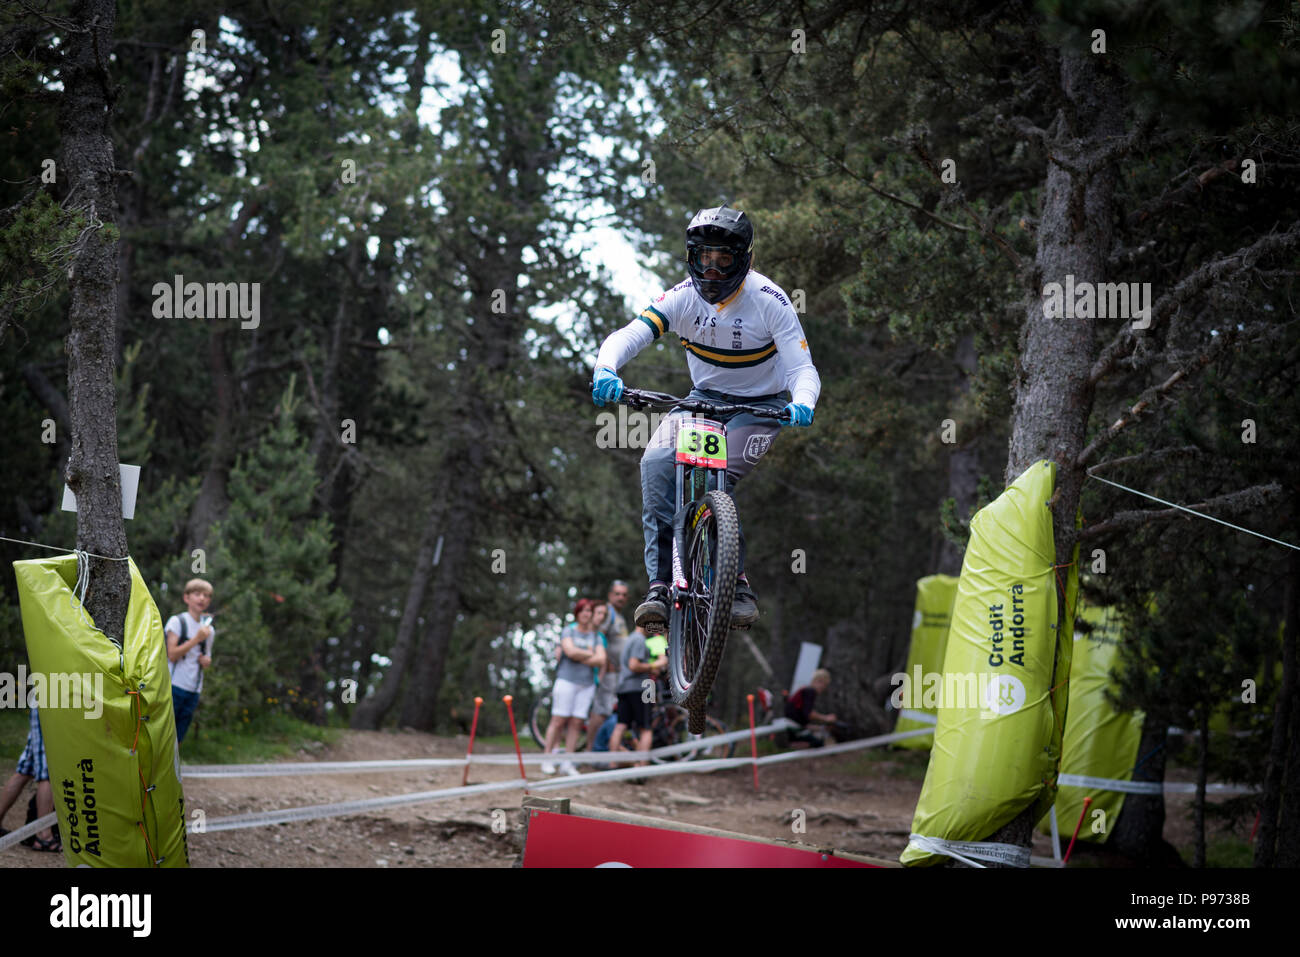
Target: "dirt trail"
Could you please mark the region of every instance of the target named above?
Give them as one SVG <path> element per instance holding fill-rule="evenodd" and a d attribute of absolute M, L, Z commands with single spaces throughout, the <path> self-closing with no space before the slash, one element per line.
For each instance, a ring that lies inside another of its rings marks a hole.
<path fill-rule="evenodd" d="M 759 793 L 755 794 L 749 769 L 651 778 L 645 785 L 617 782 L 544 792 L 545 797 L 567 796 L 581 802 L 772 838 L 793 839 L 896 860 L 906 843 L 921 785 L 913 755 L 867 757 L 849 754 L 761 768 Z M 338 817 L 189 836 L 192 865 L 201 867 L 511 867 L 516 861 L 522 842 L 521 790 L 511 790 Z M 420 771 L 224 779 L 189 778 L 185 783 L 187 811 L 202 810 L 207 818 L 455 787 L 461 785 L 461 768 Z M 409 732 L 344 732 L 334 746 L 300 751 L 295 761 L 341 761 L 464 756 L 466 739 Z M 62 854 L 40 854 L 19 846 L 0 853 L 0 868 L 63 867 Z M 1192 832 L 1184 812 L 1191 798 L 1171 796 L 1165 836 L 1180 846 L 1190 841 Z M 517 767 L 474 765 L 470 783 L 518 779 Z M 504 807 L 510 829 L 504 834 L 492 832 L 492 810 Z M 794 809 L 805 811 L 806 833 L 794 834 L 791 822 Z M 1051 857 L 1050 843 L 1036 836 L 1033 854 Z M 22 822 L 17 806 L 7 818 L 10 829 Z"/>

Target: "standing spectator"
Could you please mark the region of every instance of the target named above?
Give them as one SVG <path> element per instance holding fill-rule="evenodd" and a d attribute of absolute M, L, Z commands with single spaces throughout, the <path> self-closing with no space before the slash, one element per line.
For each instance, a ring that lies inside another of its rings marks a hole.
<path fill-rule="evenodd" d="M 629 592 L 627 584 L 616 579 L 611 585 L 607 595 L 606 611 L 608 616 L 603 629 L 606 636 L 606 664 L 599 680 L 588 728 L 589 750 L 605 750 L 598 746 L 598 731 L 609 716 L 615 712 L 617 703 L 616 693 L 621 665 L 623 647 L 628 635 L 628 628 L 622 610 L 628 599 Z"/>
<path fill-rule="evenodd" d="M 602 647 L 608 650 L 608 625 L 609 611 L 608 606 L 598 603 L 593 603 L 592 629 L 600 636 Z M 597 669 L 594 676 L 598 681 L 601 668 Z"/>
<path fill-rule="evenodd" d="M 552 693 L 552 716 L 546 733 L 544 753 L 550 754 L 554 752 L 562 727 L 565 731 L 567 752 L 574 753 L 578 735 L 589 714 L 596 686 L 595 673 L 605 665 L 605 652 L 598 633 L 592 625 L 596 603 L 589 599 L 581 599 L 573 606 L 576 622 L 565 627 L 561 635 L 561 656 Z M 577 769 L 571 761 L 565 760 L 559 768 L 564 774 L 577 775 Z M 542 773 L 553 774 L 556 769 L 552 761 L 542 763 Z"/>
<path fill-rule="evenodd" d="M 814 710 L 815 701 L 819 695 L 824 695 L 831 682 L 830 673 L 824 669 L 817 669 L 811 677 L 810 684 L 797 690 L 786 702 L 785 717 L 799 725 L 799 730 L 790 733 L 790 741 L 801 742 L 813 747 L 822 747 L 825 743 L 821 735 L 807 726 L 811 723 L 817 723 L 823 725 L 831 725 L 837 722 L 837 715 L 820 713 Z M 821 733 L 825 734 L 827 729 L 823 728 Z"/>
<path fill-rule="evenodd" d="M 652 741 L 651 717 L 652 708 L 643 683 L 647 678 L 654 680 L 660 669 L 666 667 L 668 657 L 662 652 L 652 659 L 647 649 L 647 640 L 644 632 L 639 626 L 624 645 L 619 683 L 617 687 L 617 723 L 612 731 L 610 747 L 611 752 L 624 750 L 621 743 L 624 730 L 629 727 L 638 728 L 637 752 L 649 752 Z M 636 766 L 644 766 L 646 762 L 642 760 Z"/>
<path fill-rule="evenodd" d="M 204 673 L 211 663 L 211 647 L 214 634 L 210 615 L 204 614 L 212 599 L 213 589 L 207 581 L 196 578 L 186 584 L 183 597 L 188 611 L 171 617 L 167 622 L 165 630 L 178 743 L 183 740 L 197 707 L 202 687 Z"/>
<path fill-rule="evenodd" d="M 0 822 L 22 792 L 28 781 L 35 779 L 37 783 L 36 802 L 38 819 L 49 814 L 55 809 L 37 707 L 33 706 L 30 710 L 29 732 L 25 748 L 19 758 L 16 770 L 0 792 Z M 61 843 L 49 827 L 22 842 L 37 851 L 62 852 Z M 0 836 L 9 832 L 0 826 Z"/>
<path fill-rule="evenodd" d="M 629 633 L 627 618 L 624 611 L 629 597 L 629 586 L 621 580 L 615 580 L 611 584 L 607 594 L 607 604 L 609 611 L 609 620 L 612 627 L 611 638 L 616 636 L 621 640 L 625 640 Z"/>

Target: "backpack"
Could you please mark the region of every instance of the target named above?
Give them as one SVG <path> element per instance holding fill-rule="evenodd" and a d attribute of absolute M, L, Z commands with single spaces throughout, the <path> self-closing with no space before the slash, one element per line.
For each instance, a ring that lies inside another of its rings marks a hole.
<path fill-rule="evenodd" d="M 180 613 L 177 617 L 180 629 L 179 643 L 184 644 L 188 639 L 188 628 L 185 613 Z M 199 643 L 200 654 L 207 654 L 207 639 Z"/>
<path fill-rule="evenodd" d="M 179 642 L 181 644 L 185 643 L 188 639 L 188 627 L 185 613 L 181 613 L 177 617 L 180 629 Z M 206 654 L 207 650 L 207 641 L 205 640 L 199 643 L 199 649 L 201 654 Z M 174 675 L 174 670 L 176 663 L 171 661 L 169 657 L 168 662 L 169 675 Z M 166 638 L 164 632 L 164 651 L 165 647 Z"/>
<path fill-rule="evenodd" d="M 188 632 L 185 613 L 182 613 L 177 616 L 180 630 L 179 643 L 182 644 L 188 640 Z M 169 675 L 174 675 L 174 670 L 176 663 L 171 660 L 168 655 L 168 665 Z M 164 631 L 164 651 L 166 654 L 166 635 Z"/>

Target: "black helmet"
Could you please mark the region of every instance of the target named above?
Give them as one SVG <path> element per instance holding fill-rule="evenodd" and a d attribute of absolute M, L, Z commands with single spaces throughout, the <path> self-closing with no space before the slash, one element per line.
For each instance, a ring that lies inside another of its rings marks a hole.
<path fill-rule="evenodd" d="M 693 285 L 702 298 L 712 304 L 723 301 L 738 289 L 750 269 L 754 239 L 753 226 L 742 211 L 727 208 L 725 205 L 698 211 L 687 228 L 686 239 L 688 270 Z M 705 272 L 715 271 L 721 278 L 705 278 Z"/>

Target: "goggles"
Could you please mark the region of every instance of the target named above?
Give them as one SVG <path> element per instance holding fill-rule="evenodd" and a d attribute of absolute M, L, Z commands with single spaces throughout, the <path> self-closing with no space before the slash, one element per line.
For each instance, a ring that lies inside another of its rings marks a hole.
<path fill-rule="evenodd" d="M 723 246 L 706 246 L 702 245 L 693 247 L 690 252 L 690 262 L 697 272 L 702 273 L 712 269 L 725 275 L 736 265 L 737 257 L 731 248 Z"/>

